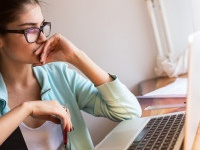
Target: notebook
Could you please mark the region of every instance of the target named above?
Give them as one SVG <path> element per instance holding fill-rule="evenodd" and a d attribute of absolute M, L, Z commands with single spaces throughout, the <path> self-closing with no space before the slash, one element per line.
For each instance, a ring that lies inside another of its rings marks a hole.
<path fill-rule="evenodd" d="M 177 150 L 182 149 L 187 150 L 191 150 L 198 125 L 200 118 L 199 112 L 200 106 L 200 96 L 199 92 L 200 80 L 200 33 L 196 33 L 189 38 L 189 67 L 188 72 L 187 98 L 186 111 L 154 116 L 134 119 L 130 120 L 123 121 L 116 126 L 96 147 L 95 145 L 95 150 L 140 150 L 144 149 L 149 150 L 153 149 L 166 150 Z M 147 141 L 150 140 L 150 142 Z"/>

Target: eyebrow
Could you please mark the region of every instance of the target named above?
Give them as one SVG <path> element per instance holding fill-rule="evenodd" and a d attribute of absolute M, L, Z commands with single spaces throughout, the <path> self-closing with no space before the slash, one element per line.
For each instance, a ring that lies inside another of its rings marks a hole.
<path fill-rule="evenodd" d="M 29 22 L 31 23 L 24 23 L 19 25 L 20 27 L 30 25 L 28 26 L 32 26 L 37 25 L 37 23 L 33 23 Z M 45 21 L 45 19 L 44 19 L 41 24 L 43 24 Z"/>

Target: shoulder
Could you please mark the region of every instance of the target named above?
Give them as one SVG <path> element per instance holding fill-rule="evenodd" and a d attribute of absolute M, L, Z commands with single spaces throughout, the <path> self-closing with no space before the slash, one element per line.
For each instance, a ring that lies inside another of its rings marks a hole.
<path fill-rule="evenodd" d="M 58 69 L 59 70 L 63 68 L 64 66 L 65 69 L 68 68 L 68 64 L 64 62 L 51 62 L 53 63 L 49 63 L 42 66 L 41 67 L 47 70 Z"/>
<path fill-rule="evenodd" d="M 44 64 L 46 65 L 38 66 L 34 67 L 34 70 L 37 71 L 54 72 L 55 72 L 59 71 L 60 73 L 60 71 L 69 69 L 68 66 L 68 64 L 64 62 L 51 62 L 53 63 Z"/>
<path fill-rule="evenodd" d="M 71 78 L 77 74 L 77 71 L 74 69 L 69 68 L 69 65 L 65 62 L 51 62 L 53 63 L 44 64 L 46 65 L 38 66 L 34 67 L 34 72 L 37 74 L 44 74 L 42 75 L 46 74 L 46 76 L 51 77 L 55 77 L 57 78 L 62 76 L 63 77 L 67 78 Z"/>

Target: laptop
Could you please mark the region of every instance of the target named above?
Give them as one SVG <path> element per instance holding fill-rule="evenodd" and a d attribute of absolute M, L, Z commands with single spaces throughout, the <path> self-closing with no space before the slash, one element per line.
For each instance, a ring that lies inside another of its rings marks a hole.
<path fill-rule="evenodd" d="M 199 90 L 200 82 L 200 32 L 194 34 L 190 36 L 189 41 L 189 62 L 188 77 L 187 98 L 186 111 L 178 112 L 167 114 L 133 119 L 120 122 L 96 147 L 95 145 L 95 150 L 144 150 L 152 150 L 156 149 L 161 150 L 178 150 L 182 149 L 187 150 L 191 150 L 199 122 L 200 118 L 199 112 L 200 106 L 200 94 Z"/>

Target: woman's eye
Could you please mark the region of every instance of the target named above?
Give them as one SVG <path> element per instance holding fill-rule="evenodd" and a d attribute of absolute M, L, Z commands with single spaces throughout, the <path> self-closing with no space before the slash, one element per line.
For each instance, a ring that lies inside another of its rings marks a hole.
<path fill-rule="evenodd" d="M 38 33 L 39 29 L 35 28 L 31 29 L 27 32 L 33 34 L 35 33 Z"/>

